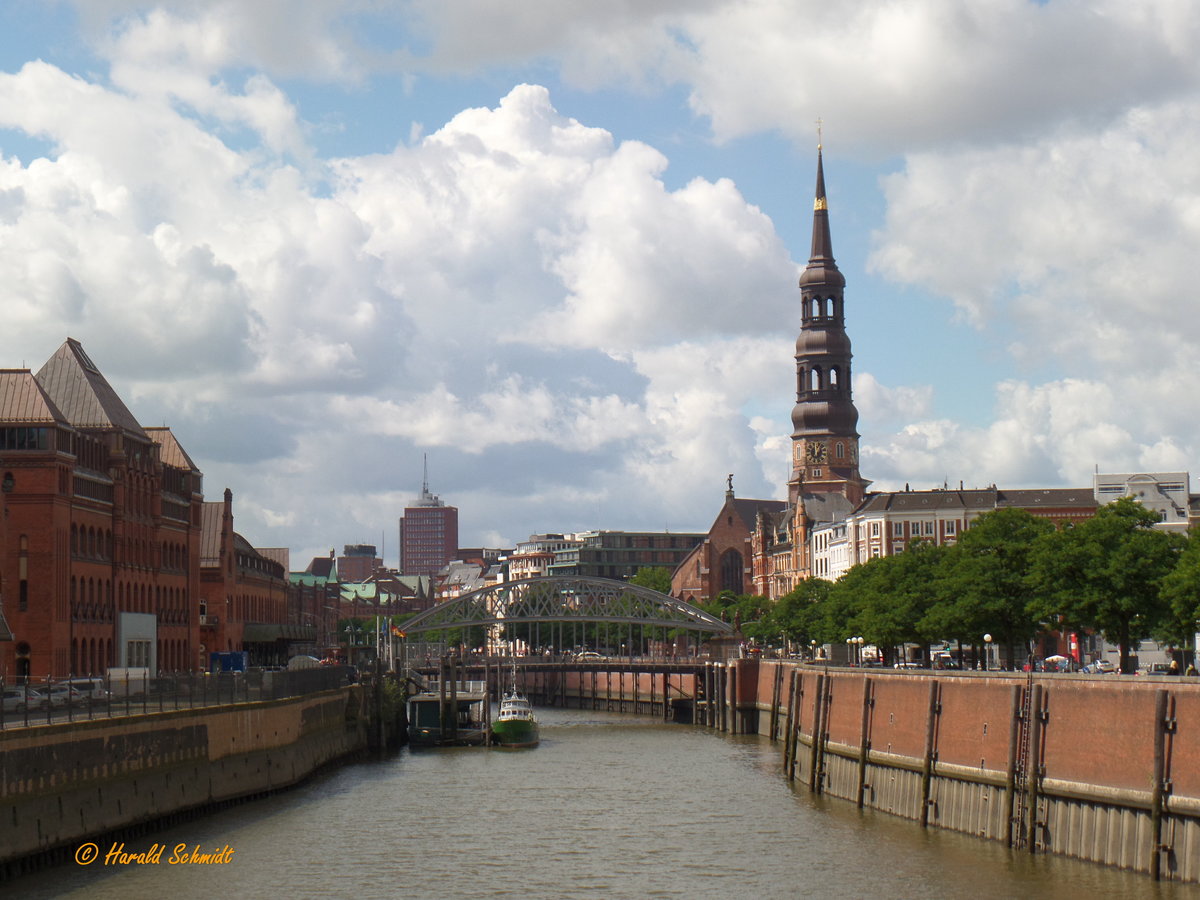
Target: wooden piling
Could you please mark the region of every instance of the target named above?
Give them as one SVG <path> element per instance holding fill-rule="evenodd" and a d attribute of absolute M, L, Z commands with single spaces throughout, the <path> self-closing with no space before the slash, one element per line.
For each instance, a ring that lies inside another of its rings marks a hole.
<path fill-rule="evenodd" d="M 935 746 L 937 723 L 941 708 L 939 698 L 940 686 L 936 677 L 929 680 L 929 694 L 927 710 L 925 743 L 922 763 L 920 824 L 923 828 L 928 826 L 931 802 L 932 770 L 936 751 Z"/>
<path fill-rule="evenodd" d="M 1166 742 L 1168 729 L 1171 727 L 1168 716 L 1168 691 L 1162 689 L 1155 691 L 1155 722 L 1153 752 L 1153 775 L 1151 799 L 1151 834 L 1150 875 L 1153 880 L 1157 881 L 1161 879 L 1161 862 L 1164 849 L 1162 841 L 1162 825 L 1166 764 Z"/>
<path fill-rule="evenodd" d="M 810 752 L 809 786 L 810 792 L 821 794 L 822 788 L 820 780 L 822 741 L 822 734 L 825 723 L 824 708 L 826 704 L 826 684 L 829 679 L 828 674 L 822 673 L 817 676 L 816 689 L 814 699 L 814 710 L 813 729 L 811 737 Z"/>
<path fill-rule="evenodd" d="M 793 668 L 790 672 L 787 700 L 787 711 L 784 729 L 785 746 L 784 751 L 784 760 L 785 772 L 788 782 L 794 781 L 794 773 L 796 749 L 795 718 L 798 670 Z"/>
<path fill-rule="evenodd" d="M 1029 707 L 1029 721 L 1025 724 L 1029 731 L 1029 756 L 1027 762 L 1026 778 L 1028 787 L 1026 798 L 1027 806 L 1026 826 L 1027 830 L 1026 841 L 1029 852 L 1033 853 L 1037 851 L 1038 807 L 1041 786 L 1042 752 L 1042 736 L 1043 712 L 1042 708 L 1043 686 L 1035 683 L 1032 687 L 1032 697 Z"/>
<path fill-rule="evenodd" d="M 1021 722 L 1021 687 L 1015 684 L 1010 687 L 1010 724 L 1005 789 L 1005 845 L 1012 849 L 1016 837 L 1014 828 L 1015 800 L 1017 792 L 1017 770 Z"/>
<path fill-rule="evenodd" d="M 869 751 L 869 735 L 871 712 L 873 706 L 872 687 L 872 682 L 870 678 L 864 677 L 859 752 L 857 786 L 856 794 L 858 808 L 863 808 L 865 800 L 866 780 L 866 774 Z"/>

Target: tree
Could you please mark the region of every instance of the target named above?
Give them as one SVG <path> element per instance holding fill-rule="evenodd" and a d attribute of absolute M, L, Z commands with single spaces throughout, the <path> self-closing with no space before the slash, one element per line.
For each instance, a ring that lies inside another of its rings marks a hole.
<path fill-rule="evenodd" d="M 665 567 L 642 567 L 629 579 L 629 583 L 654 590 L 667 595 L 671 594 L 671 570 Z"/>
<path fill-rule="evenodd" d="M 1200 534 L 1188 534 L 1173 570 L 1164 577 L 1162 585 L 1163 599 L 1169 608 L 1169 612 L 1162 636 L 1178 646 L 1187 646 L 1200 628 L 1200 542 Z"/>
<path fill-rule="evenodd" d="M 853 568 L 835 584 L 830 594 L 826 624 L 835 626 L 824 634 L 827 640 L 842 640 L 853 635 L 862 636 L 866 641 L 891 651 L 905 643 L 928 643 L 929 635 L 919 625 L 935 598 L 930 585 L 947 548 L 924 542 L 908 545 L 902 554 L 876 558 Z"/>
<path fill-rule="evenodd" d="M 1028 611 L 1031 594 L 1028 577 L 1033 549 L 1041 536 L 1054 531 L 1053 524 L 1024 510 L 1005 508 L 988 512 L 974 521 L 942 559 L 932 588 L 936 601 L 926 613 L 922 627 L 926 632 L 978 646 L 985 633 L 995 634 L 999 646 L 1007 647 L 1009 662 L 1016 661 L 1015 647 L 1019 643 L 1025 647 L 1037 630 L 1038 620 Z"/>
<path fill-rule="evenodd" d="M 817 638 L 823 605 L 828 599 L 833 584 L 820 578 L 810 578 L 802 581 L 793 589 L 778 599 L 768 612 L 764 621 L 764 627 L 770 635 L 783 635 L 787 641 L 806 644 Z"/>
<path fill-rule="evenodd" d="M 1099 509 L 1095 517 L 1042 536 L 1032 552 L 1030 582 L 1036 593 L 1029 610 L 1045 622 L 1096 628 L 1120 648 L 1120 671 L 1131 672 L 1130 649 L 1134 642 L 1148 637 L 1163 625 L 1171 611 L 1160 590 L 1165 576 L 1173 570 L 1184 540 L 1181 536 L 1153 528 L 1159 517 L 1131 498 L 1122 498 Z"/>

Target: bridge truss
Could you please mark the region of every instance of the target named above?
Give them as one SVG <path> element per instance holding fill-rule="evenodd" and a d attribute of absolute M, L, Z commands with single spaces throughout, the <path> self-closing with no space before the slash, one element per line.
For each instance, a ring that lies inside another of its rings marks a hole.
<path fill-rule="evenodd" d="M 604 623 L 683 630 L 711 634 L 732 634 L 732 626 L 689 604 L 650 589 L 610 579 L 554 576 L 525 579 L 486 587 L 444 602 L 406 621 L 402 626 L 406 635 L 477 626 L 495 626 L 542 623 L 577 624 Z"/>

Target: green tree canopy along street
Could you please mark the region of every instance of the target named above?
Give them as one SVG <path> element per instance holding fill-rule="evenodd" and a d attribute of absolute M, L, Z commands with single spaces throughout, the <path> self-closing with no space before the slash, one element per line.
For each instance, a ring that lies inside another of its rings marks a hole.
<path fill-rule="evenodd" d="M 927 645 L 944 641 L 979 647 L 985 634 L 993 635 L 1009 660 L 1023 661 L 1030 641 L 1041 631 L 1094 631 L 1121 648 L 1121 671 L 1131 671 L 1131 649 L 1142 639 L 1154 637 L 1177 646 L 1188 646 L 1200 614 L 1200 537 L 1155 529 L 1157 516 L 1129 497 L 1104 506 L 1089 520 L 1059 526 L 1020 509 L 1000 509 L 981 515 L 953 544 L 937 546 L 919 540 L 897 555 L 875 558 L 853 568 L 835 583 L 810 578 L 773 604 L 761 597 L 721 595 L 704 608 L 732 623 L 737 615 L 746 638 L 770 641 L 781 638 L 800 645 L 840 643 L 855 635 L 884 650 L 892 660 L 901 644 Z"/>

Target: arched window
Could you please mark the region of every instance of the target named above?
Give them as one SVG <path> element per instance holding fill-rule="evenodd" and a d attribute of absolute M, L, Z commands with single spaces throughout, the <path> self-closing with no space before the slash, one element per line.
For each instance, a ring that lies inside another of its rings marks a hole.
<path fill-rule="evenodd" d="M 837 442 L 835 446 L 835 457 L 839 459 L 844 458 L 845 452 L 845 447 L 843 442 Z"/>
<path fill-rule="evenodd" d="M 743 558 L 740 552 L 731 548 L 723 553 L 720 559 L 720 581 L 719 590 L 728 590 L 741 595 L 744 590 L 744 569 Z"/>
<path fill-rule="evenodd" d="M 832 388 L 838 388 L 840 381 L 840 368 L 835 366 L 830 369 L 829 378 L 829 386 Z"/>

